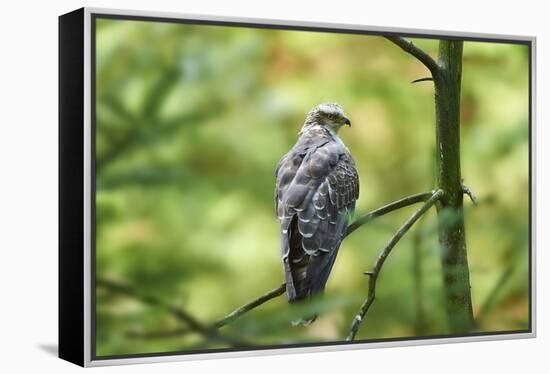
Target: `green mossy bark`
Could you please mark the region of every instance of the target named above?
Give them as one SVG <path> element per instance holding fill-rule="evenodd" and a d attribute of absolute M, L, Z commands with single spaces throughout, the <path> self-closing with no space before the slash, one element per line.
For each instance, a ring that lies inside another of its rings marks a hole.
<path fill-rule="evenodd" d="M 444 290 L 446 295 L 446 307 L 451 333 L 465 333 L 471 331 L 473 324 L 473 315 L 471 297 L 463 212 L 463 188 L 460 164 L 460 101 L 463 42 L 455 40 L 441 40 L 439 46 L 439 68 L 434 75 L 436 114 L 436 136 L 437 148 L 438 184 L 445 194 L 437 205 L 438 211 L 439 243 L 440 243 Z"/>

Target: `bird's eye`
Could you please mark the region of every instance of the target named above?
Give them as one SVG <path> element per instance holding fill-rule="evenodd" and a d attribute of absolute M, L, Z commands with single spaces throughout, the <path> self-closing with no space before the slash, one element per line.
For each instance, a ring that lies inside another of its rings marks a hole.
<path fill-rule="evenodd" d="M 334 118 L 334 114 L 330 113 L 329 112 L 328 117 L 329 119 L 333 119 Z"/>

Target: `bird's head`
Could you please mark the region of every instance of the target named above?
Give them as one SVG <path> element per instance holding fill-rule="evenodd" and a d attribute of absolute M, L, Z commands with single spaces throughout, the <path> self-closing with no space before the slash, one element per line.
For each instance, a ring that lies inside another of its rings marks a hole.
<path fill-rule="evenodd" d="M 307 114 L 305 122 L 301 132 L 308 129 L 308 128 L 316 125 L 327 128 L 336 134 L 340 128 L 345 125 L 351 126 L 351 122 L 345 114 L 342 107 L 335 103 L 324 103 L 316 106 Z"/>

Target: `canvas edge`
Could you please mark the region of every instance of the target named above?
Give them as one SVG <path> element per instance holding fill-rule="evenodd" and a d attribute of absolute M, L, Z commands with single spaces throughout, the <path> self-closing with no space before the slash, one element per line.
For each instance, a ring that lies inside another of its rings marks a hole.
<path fill-rule="evenodd" d="M 214 359 L 247 357 L 268 356 L 290 354 L 316 353 L 342 351 L 347 350 L 359 350 L 383 348 L 393 348 L 442 344 L 491 341 L 502 340 L 510 340 L 534 338 L 535 334 L 531 333 L 523 333 L 500 335 L 491 335 L 471 337 L 443 338 L 416 340 L 384 342 L 373 342 L 357 343 L 346 345 L 333 345 L 309 347 L 278 348 L 247 351 L 220 352 L 212 353 L 188 354 L 183 355 L 173 354 L 151 357 L 126 358 L 106 359 L 94 360 L 86 364 L 87 367 L 96 367 L 126 365 L 148 363 L 173 362 Z"/>
<path fill-rule="evenodd" d="M 84 284 L 82 276 L 82 267 L 84 263 L 84 254 L 81 250 L 84 214 L 83 205 L 83 180 L 79 178 L 83 165 L 83 128 L 82 123 L 84 102 L 75 100 L 82 99 L 84 58 L 83 53 L 84 12 L 81 8 L 58 17 L 58 172 L 58 320 L 58 354 L 60 358 L 81 366 L 84 365 L 84 332 L 82 328 L 84 321 Z"/>
<path fill-rule="evenodd" d="M 84 366 L 89 367 L 92 363 L 92 336 L 91 332 L 92 314 L 91 292 L 92 288 L 92 266 L 93 262 L 91 250 L 91 230 L 92 224 L 91 220 L 92 216 L 91 211 L 91 181 L 92 165 L 91 142 L 91 80 L 91 9 L 84 7 L 84 67 L 83 71 L 84 77 L 84 116 L 83 120 L 84 126 L 84 165 L 83 169 L 84 189 L 84 241 L 83 245 L 84 251 L 84 267 L 83 271 L 84 281 Z"/>
<path fill-rule="evenodd" d="M 390 27 L 275 19 L 268 19 L 190 14 L 136 10 L 128 10 L 84 7 L 84 167 L 84 289 L 84 367 L 93 367 L 145 363 L 172 362 L 194 360 L 302 353 L 412 346 L 469 342 L 536 338 L 536 264 L 535 260 L 536 244 L 536 211 L 535 207 L 536 191 L 536 156 L 535 148 L 536 116 L 535 94 L 536 90 L 536 36 L 512 35 Z M 383 33 L 426 35 L 502 40 L 510 40 L 529 43 L 531 50 L 531 124 L 530 148 L 531 166 L 531 259 L 531 332 L 490 335 L 383 342 L 370 342 L 345 345 L 330 345 L 311 347 L 298 347 L 191 354 L 168 354 L 161 356 L 130 358 L 92 359 L 91 324 L 92 313 L 91 308 L 92 263 L 91 252 L 91 173 L 92 169 L 91 148 L 91 36 L 91 15 L 103 15 L 130 16 L 175 19 L 188 19 L 219 22 L 229 22 L 249 24 L 304 27 L 364 31 Z"/>
<path fill-rule="evenodd" d="M 531 312 L 531 334 L 534 339 L 537 335 L 537 322 L 536 318 L 537 312 L 537 287 L 536 280 L 537 268 L 536 260 L 537 238 L 537 219 L 536 215 L 537 211 L 537 190 L 536 155 L 537 145 L 536 147 L 537 115 L 536 95 L 537 47 L 537 37 L 531 37 L 530 42 L 530 50 L 531 54 L 530 59 L 530 89 L 530 134 L 529 144 L 530 170 L 530 251 L 531 259 L 530 264 L 531 286 L 530 292 Z"/>
<path fill-rule="evenodd" d="M 482 39 L 507 40 L 530 42 L 536 39 L 536 36 L 522 35 L 499 34 L 456 31 L 425 29 L 407 28 L 388 26 L 366 25 L 341 23 L 319 22 L 300 20 L 244 17 L 227 16 L 196 14 L 142 10 L 114 9 L 106 8 L 86 7 L 85 10 L 90 14 L 144 17 L 219 22 L 244 24 L 274 26 L 300 27 L 311 28 L 337 29 L 353 31 L 366 31 L 376 33 L 403 34 L 424 35 L 428 36 L 432 35 L 453 37 Z"/>

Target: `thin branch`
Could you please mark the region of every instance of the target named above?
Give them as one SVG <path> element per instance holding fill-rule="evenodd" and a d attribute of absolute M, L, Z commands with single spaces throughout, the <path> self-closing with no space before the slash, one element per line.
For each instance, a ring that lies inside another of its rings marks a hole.
<path fill-rule="evenodd" d="M 435 60 L 428 54 L 421 49 L 416 46 L 410 41 L 402 37 L 390 36 L 386 36 L 386 40 L 387 39 L 401 48 L 401 49 L 415 57 L 421 62 L 429 69 L 433 76 L 438 75 L 439 70 L 439 66 Z"/>
<path fill-rule="evenodd" d="M 218 329 L 233 322 L 242 315 L 250 311 L 272 299 L 282 295 L 286 292 L 286 283 L 283 283 L 276 288 L 271 290 L 249 302 L 239 307 L 224 317 L 208 325 L 209 329 Z M 182 327 L 169 330 L 155 331 L 146 332 L 134 331 L 128 332 L 128 335 L 133 337 L 152 338 L 160 338 L 170 336 L 184 335 L 193 331 L 194 330 L 187 327 Z"/>
<path fill-rule="evenodd" d="M 229 314 L 225 317 L 213 323 L 212 326 L 216 328 L 220 328 L 232 322 L 238 318 L 242 315 L 255 308 L 276 297 L 280 296 L 285 293 L 286 289 L 286 283 L 284 283 L 272 290 L 271 290 L 257 298 L 246 304 L 238 308 Z"/>
<path fill-rule="evenodd" d="M 128 296 L 147 304 L 163 308 L 170 312 L 174 317 L 182 322 L 186 323 L 190 330 L 194 331 L 208 338 L 210 338 L 228 343 L 234 346 L 244 346 L 251 345 L 236 338 L 221 335 L 215 328 L 204 324 L 198 320 L 183 308 L 169 304 L 154 296 L 141 294 L 135 289 L 127 285 L 115 281 L 102 278 L 98 278 L 96 281 L 96 285 L 104 288 L 110 291 Z"/>
<path fill-rule="evenodd" d="M 438 190 L 432 194 L 431 197 L 403 224 L 387 244 L 380 254 L 374 266 L 369 279 L 368 291 L 368 295 L 354 319 L 348 336 L 346 340 L 353 341 L 366 314 L 375 299 L 376 282 L 379 274 L 385 261 L 395 246 L 399 241 L 409 230 L 420 217 L 441 198 L 444 192 L 442 190 Z"/>
<path fill-rule="evenodd" d="M 435 191 L 430 191 L 408 196 L 376 209 L 372 211 L 362 215 L 356 219 L 353 223 L 349 225 L 346 233 L 343 237 L 347 237 L 361 226 L 374 219 L 398 209 L 412 205 L 417 203 L 426 201 L 432 197 Z"/>
<path fill-rule="evenodd" d="M 415 83 L 427 81 L 433 81 L 435 80 L 431 77 L 426 77 L 422 78 L 416 79 L 412 81 L 411 82 L 411 83 Z"/>

